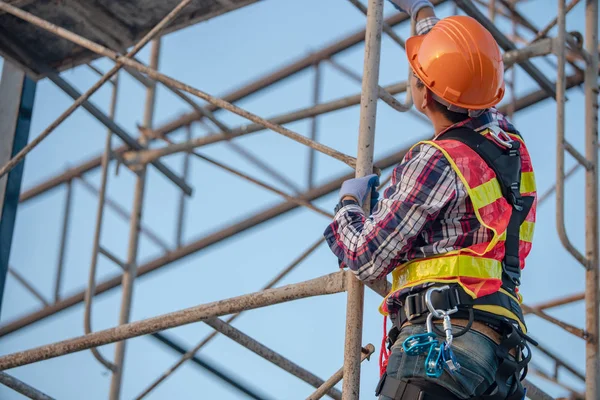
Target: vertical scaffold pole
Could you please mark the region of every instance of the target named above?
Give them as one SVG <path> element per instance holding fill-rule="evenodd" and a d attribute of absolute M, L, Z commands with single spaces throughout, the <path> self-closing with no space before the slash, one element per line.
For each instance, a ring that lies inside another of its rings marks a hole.
<path fill-rule="evenodd" d="M 376 111 L 378 96 L 378 85 L 383 15 L 383 0 L 369 0 L 366 31 L 364 65 L 361 100 L 356 177 L 362 177 L 372 173 Z M 360 376 L 363 312 L 364 292 L 364 285 L 348 271 L 348 291 L 344 359 L 344 377 L 342 391 L 342 400 L 358 400 L 360 391 Z M 365 206 L 368 207 L 368 199 Z"/>

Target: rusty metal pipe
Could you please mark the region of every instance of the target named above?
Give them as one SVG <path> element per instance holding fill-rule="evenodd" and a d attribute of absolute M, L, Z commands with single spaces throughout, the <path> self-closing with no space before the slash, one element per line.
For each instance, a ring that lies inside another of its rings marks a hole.
<path fill-rule="evenodd" d="M 566 25 L 565 10 L 564 6 L 565 0 L 558 0 L 559 6 L 557 48 L 556 48 L 558 62 L 556 88 L 556 97 L 557 109 L 556 114 L 557 136 L 556 165 L 556 206 L 557 212 L 556 225 L 559 238 L 566 250 L 580 263 L 587 268 L 588 264 L 586 257 L 579 252 L 574 246 L 570 240 L 566 231 L 565 220 L 565 178 L 564 174 L 565 154 L 565 97 L 566 87 L 565 64 L 566 42 L 565 44 L 566 30 Z"/>
<path fill-rule="evenodd" d="M 356 159 L 329 147 L 311 140 L 282 126 L 278 125 L 247 111 L 224 100 L 192 87 L 133 60 L 127 56 L 123 56 L 105 47 L 49 22 L 0 1 L 0 9 L 65 39 L 69 40 L 98 54 L 114 60 L 118 65 L 123 64 L 133 68 L 164 84 L 192 94 L 214 105 L 232 112 L 302 144 L 311 147 L 320 152 L 338 160 L 354 168 L 356 164 Z M 183 0 L 187 4 L 190 0 Z"/>
<path fill-rule="evenodd" d="M 176 233 L 175 240 L 177 248 L 181 247 L 185 221 L 186 209 L 186 201 L 184 193 L 179 193 L 179 203 L 177 211 L 177 218 Z M 183 172 L 183 179 L 187 181 L 189 173 L 190 163 L 190 153 L 185 153 L 183 160 L 183 164 L 182 168 Z M 189 124 L 186 128 L 186 141 L 190 141 L 192 137 L 192 129 Z"/>
<path fill-rule="evenodd" d="M 318 388 L 325 383 L 325 381 L 293 362 L 277 353 L 244 333 L 218 318 L 214 317 L 202 321 L 217 331 L 226 336 L 253 352 L 314 387 Z M 338 400 L 342 400 L 342 393 L 336 389 L 331 388 L 325 392 L 334 399 Z"/>
<path fill-rule="evenodd" d="M 586 400 L 598 399 L 600 395 L 600 334 L 599 317 L 600 313 L 599 294 L 599 263 L 598 200 L 598 100 L 599 90 L 597 76 L 599 65 L 598 42 L 598 0 L 586 0 L 585 7 L 585 49 L 590 55 L 590 62 L 586 64 L 584 85 L 585 103 L 585 154 L 587 159 L 593 167 L 586 171 L 585 186 L 586 243 L 585 249 L 588 262 L 585 283 L 585 300 L 586 330 L 589 336 L 586 342 Z"/>
<path fill-rule="evenodd" d="M 219 331 L 214 331 L 193 348 L 188 351 L 172 366 L 139 395 L 134 400 L 140 400 L 146 396 L 161 383 L 177 370 L 184 363 L 188 360 L 192 359 L 196 353 L 218 335 Z M 266 290 L 272 288 L 299 265 L 304 260 L 311 254 L 323 243 L 325 239 L 321 237 L 311 246 L 306 250 L 289 265 L 263 287 L 261 290 Z M 242 311 L 227 318 L 224 322 L 231 323 L 244 312 Z"/>
<path fill-rule="evenodd" d="M 20 202 L 25 202 L 35 197 L 45 193 L 70 180 L 76 177 L 80 177 L 101 165 L 101 156 L 97 156 L 79 165 L 69 169 L 50 179 L 31 188 L 24 190 L 20 197 Z M 292 122 L 305 118 L 309 118 L 314 115 L 318 115 L 337 110 L 360 103 L 360 94 L 351 96 L 320 105 L 317 107 L 312 107 L 290 113 L 288 113 L 272 119 L 272 121 L 281 124 Z M 540 102 L 548 98 L 548 94 L 542 90 L 536 90 L 520 98 L 515 101 L 515 110 L 518 111 Z M 567 77 L 567 88 L 570 89 L 583 83 L 583 75 L 576 73 Z M 393 95 L 406 90 L 406 85 L 404 83 L 387 86 L 384 88 Z M 114 153 L 119 155 L 128 150 L 126 146 L 115 148 Z M 498 109 L 504 113 L 508 112 L 507 106 L 503 106 Z M 253 127 L 258 126 L 258 130 L 263 130 L 264 128 L 254 124 L 248 127 Z M 321 107 L 326 104 L 328 107 Z"/>
<path fill-rule="evenodd" d="M 138 276 L 142 276 L 157 270 L 175 261 L 211 246 L 224 240 L 293 210 L 299 207 L 295 202 L 284 202 L 269 207 L 249 217 L 225 227 L 218 231 L 200 238 L 178 249 L 163 255 L 141 266 L 138 271 Z M 44 308 L 0 327 L 0 337 L 15 331 L 82 302 L 84 297 L 84 292 L 78 292 L 49 307 Z M 340 185 L 346 180 L 352 178 L 355 174 L 345 174 L 298 196 L 309 201 L 314 200 L 339 189 Z M 408 149 L 403 149 L 379 160 L 376 164 L 381 168 L 387 168 L 400 162 Z M 108 279 L 97 285 L 96 293 L 99 294 L 119 286 L 121 282 L 121 276 L 119 275 Z"/>
<path fill-rule="evenodd" d="M 174 144 L 163 148 L 147 150 L 139 152 L 127 153 L 124 156 L 128 163 L 146 163 L 164 156 L 208 145 L 261 131 L 266 129 L 262 124 L 249 124 L 233 129 L 227 133 L 224 132 L 209 136 L 196 138 L 188 142 Z M 284 114 L 270 119 L 270 121 L 276 124 L 284 124 L 307 118 L 359 104 L 360 102 L 360 95 L 354 95 L 315 106 Z M 407 82 L 402 82 L 389 87 L 395 92 L 405 91 L 407 87 Z"/>
<path fill-rule="evenodd" d="M 274 187 L 248 175 L 242 172 L 197 152 L 191 153 L 198 158 L 227 171 L 230 173 L 257 185 L 278 195 L 289 201 L 296 203 L 330 219 L 332 219 L 334 215 L 330 212 L 324 210 L 301 198 L 291 196 L 280 190 Z"/>
<path fill-rule="evenodd" d="M 147 165 L 143 165 L 140 169 L 135 171 L 137 175 L 130 224 L 129 240 L 127 261 L 122 280 L 122 295 L 119 325 L 129 324 L 133 298 L 134 283 L 137 275 L 139 242 L 143 208 L 143 204 L 146 182 Z M 126 341 L 118 341 L 115 347 L 114 363 L 116 367 L 112 375 L 109 396 L 110 400 L 119 400 L 121 389 L 126 346 Z M 143 126 L 148 129 L 152 128 L 153 124 L 156 95 L 156 84 L 147 88 L 145 101 Z M 151 44 L 150 67 L 157 71 L 160 57 L 161 39 L 154 39 Z M 139 142 L 144 149 L 147 145 L 147 140 L 141 136 Z"/>
<path fill-rule="evenodd" d="M 543 311 L 544 310 L 568 304 L 579 301 L 584 300 L 584 293 L 577 294 L 561 298 L 551 300 L 537 305 L 531 306 L 531 308 Z"/>
<path fill-rule="evenodd" d="M 72 181 L 67 183 L 65 203 L 62 226 L 61 237 L 59 249 L 59 254 L 57 264 L 54 292 L 54 301 L 57 302 L 60 298 L 60 292 L 62 281 L 63 270 L 67 244 L 67 240 L 69 229 L 72 200 Z"/>
<path fill-rule="evenodd" d="M 583 339 L 587 339 L 589 334 L 582 329 L 576 327 L 570 324 L 564 322 L 547 314 L 542 311 L 535 309 L 524 304 L 521 304 L 521 308 L 522 308 L 524 312 L 535 315 L 549 322 L 554 324 L 572 334 L 578 337 Z"/>
<path fill-rule="evenodd" d="M 361 30 L 349 36 L 339 40 L 335 40 L 332 44 L 321 49 L 283 67 L 223 97 L 226 101 L 235 102 L 265 88 L 275 84 L 286 78 L 290 77 L 303 70 L 310 67 L 316 63 L 331 57 L 364 41 L 365 35 L 365 30 Z M 170 133 L 203 117 L 197 112 L 187 114 L 158 128 L 162 135 Z M 409 20 L 411 18 L 405 13 L 396 13 L 384 21 L 391 26 L 399 24 Z M 431 0 L 433 6 L 439 6 L 448 0 Z M 210 104 L 207 108 L 214 112 L 219 108 Z"/>
<path fill-rule="evenodd" d="M 553 353 L 540 344 L 534 348 L 544 354 L 550 358 L 555 361 L 556 364 L 562 367 L 571 373 L 585 383 L 585 375 L 574 367 L 572 366 L 564 360 Z"/>
<path fill-rule="evenodd" d="M 146 396 L 155 388 L 173 373 L 185 362 L 190 359 L 203 347 L 219 334 L 219 331 L 215 331 L 204 339 L 196 346 L 188 351 L 172 366 L 139 395 L 134 400 L 140 400 Z M 272 288 L 299 265 L 304 260 L 311 254 L 324 242 L 324 238 L 321 238 L 306 250 L 289 265 L 263 287 L 261 290 L 266 290 Z M 224 322 L 231 323 L 244 312 L 242 311 L 227 318 Z"/>
<path fill-rule="evenodd" d="M 139 321 L 121 325 L 101 331 L 28 350 L 7 355 L 0 357 L 0 371 L 85 350 L 90 348 L 120 341 L 203 320 L 208 318 L 231 314 L 246 310 L 254 309 L 298 299 L 342 292 L 346 290 L 346 284 L 345 273 L 341 271 L 307 281 L 223 300 L 205 304 Z"/>
<path fill-rule="evenodd" d="M 150 242 L 152 242 L 166 252 L 171 250 L 168 244 L 164 240 L 159 237 L 159 235 L 152 231 L 151 228 L 142 224 L 140 227 L 140 232 L 144 234 Z M 127 222 L 129 219 L 129 213 L 125 208 L 105 194 L 104 200 L 104 204 L 113 211 L 121 218 Z M 80 176 L 79 179 L 82 185 L 94 195 L 99 196 L 100 190 L 87 180 L 84 176 Z M 114 150 L 110 150 L 111 156 L 114 156 Z"/>
<path fill-rule="evenodd" d="M 140 267 L 137 275 L 145 275 L 170 263 L 213 244 L 220 240 L 231 236 L 297 208 L 295 204 L 287 202 L 258 214 L 214 234 L 191 243 L 171 253 L 160 257 Z M 56 304 L 34 312 L 0 326 L 0 337 L 4 336 L 73 306 L 83 301 L 83 291 L 72 295 Z M 68 180 L 73 176 L 79 176 L 94 168 L 100 157 L 91 160 L 82 165 L 31 189 L 23 201 L 30 199 Z M 353 175 L 347 174 L 309 191 L 301 195 L 305 199 L 312 200 L 338 189 L 342 182 L 353 177 Z M 536 90 L 516 100 L 516 111 L 532 106 L 550 97 L 545 90 Z M 407 148 L 374 163 L 380 168 L 386 168 L 401 162 Z M 98 285 L 98 293 L 102 293 L 120 285 L 120 277 L 117 276 L 109 279 Z M 360 96 L 352 96 L 336 101 L 333 109 L 339 109 L 360 102 Z M 309 112 L 303 110 L 286 115 L 287 119 L 301 118 L 308 117 L 318 111 L 324 112 L 320 105 L 317 110 L 311 107 Z M 583 81 L 583 76 L 579 74 L 573 74 L 567 78 L 567 87 L 571 88 L 580 85 Z M 405 84 L 397 84 L 397 90 L 406 90 Z M 506 113 L 506 106 L 498 108 L 500 112 Z M 287 123 L 280 119 L 278 123 Z M 388 87 L 388 91 L 392 92 L 392 88 Z M 117 148 L 117 153 L 122 150 Z"/>
<path fill-rule="evenodd" d="M 558 16 L 557 16 L 548 23 L 545 27 L 538 31 L 538 32 L 535 37 L 531 41 L 531 43 L 547 36 L 550 30 L 557 24 L 558 20 Z M 566 6 L 565 13 L 565 14 L 571 11 L 580 1 L 581 0 L 573 0 Z"/>
<path fill-rule="evenodd" d="M 98 203 L 96 213 L 96 218 L 95 229 L 92 247 L 92 253 L 88 278 L 88 283 L 84 299 L 84 331 L 87 335 L 92 332 L 92 308 L 93 298 L 96 292 L 96 273 L 98 258 L 98 254 L 100 250 L 100 240 L 104 214 L 104 210 L 106 191 L 108 180 L 108 172 L 111 150 L 112 132 L 109 128 L 106 133 L 105 148 L 102 158 L 101 181 L 100 188 L 98 192 Z M 112 120 L 115 118 L 118 95 L 119 83 L 119 74 L 117 73 L 114 78 L 110 105 L 109 108 L 109 116 Z M 98 349 L 92 347 L 91 351 L 94 357 L 98 361 L 108 369 L 113 372 L 116 370 L 116 366 L 102 355 Z"/>
<path fill-rule="evenodd" d="M 14 168 L 28 153 L 40 143 L 80 106 L 87 102 L 90 96 L 94 93 L 115 74 L 123 67 L 123 64 L 117 61 L 116 65 L 85 93 L 77 98 L 74 103 L 39 135 L 25 146 L 22 150 L 5 165 L 0 168 L 0 177 L 4 175 Z M 162 20 L 127 53 L 127 57 L 131 57 L 138 53 L 143 47 L 177 16 L 184 7 L 192 1 L 190 0 L 183 0 L 178 6 Z M 18 8 L 12 6 L 3 1 L 0 1 L 0 10 L 4 11 L 13 15 L 26 15 L 35 20 L 56 33 L 62 29 Z M 173 174 L 161 163 L 153 163 L 154 166 L 166 175 L 169 179 L 182 188 L 186 193 L 191 194 L 191 189 L 183 182 L 179 182 Z M 127 136 L 120 137 L 129 145 L 135 148 L 139 148 L 134 140 Z"/>
<path fill-rule="evenodd" d="M 356 169 L 356 177 L 364 177 L 373 172 L 374 141 L 376 120 L 377 102 L 379 91 L 379 76 L 383 14 L 383 0 L 369 0 L 368 6 L 363 75 Z M 364 285 L 351 271 L 346 272 L 348 288 L 343 372 L 344 376 L 342 390 L 344 400 L 358 400 L 360 392 L 360 376 L 364 298 Z M 367 210 L 370 201 L 368 197 L 363 207 Z"/>
<path fill-rule="evenodd" d="M 329 392 L 337 383 L 343 379 L 343 368 L 341 368 L 326 381 L 313 393 L 305 400 L 317 400 L 321 398 Z M 361 362 L 370 357 L 375 350 L 375 348 L 372 344 L 368 344 L 366 347 L 362 348 L 361 353 Z"/>
<path fill-rule="evenodd" d="M 527 398 L 534 400 L 554 400 L 554 398 L 548 394 L 531 382 L 526 379 L 522 381 L 524 387 L 527 389 Z"/>

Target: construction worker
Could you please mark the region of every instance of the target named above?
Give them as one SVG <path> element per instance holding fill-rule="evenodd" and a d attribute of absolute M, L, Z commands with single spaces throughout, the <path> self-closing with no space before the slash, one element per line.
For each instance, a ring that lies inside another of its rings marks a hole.
<path fill-rule="evenodd" d="M 421 400 L 452 399 L 522 400 L 525 394 L 522 382 L 530 356 L 528 343 L 537 344 L 527 336 L 518 289 L 521 270 L 530 251 L 536 211 L 536 190 L 530 156 L 518 131 L 495 107 L 504 96 L 503 64 L 498 45 L 488 31 L 473 18 L 455 15 L 439 21 L 429 0 L 389 0 L 416 19 L 417 35 L 406 41 L 406 52 L 413 74 L 410 83 L 415 108 L 431 121 L 435 133 L 433 139 L 416 144 L 393 171 L 391 183 L 379 201 L 376 189 L 380 182 L 377 175 L 347 180 L 341 187 L 333 221 L 323 234 L 342 267 L 348 267 L 360 280 L 369 283 L 392 274 L 392 288 L 379 309 L 394 325 L 387 335 L 389 352 L 383 347 L 382 377 L 376 391 L 380 399 L 417 399 Z M 371 214 L 367 216 L 361 207 L 371 197 Z"/>

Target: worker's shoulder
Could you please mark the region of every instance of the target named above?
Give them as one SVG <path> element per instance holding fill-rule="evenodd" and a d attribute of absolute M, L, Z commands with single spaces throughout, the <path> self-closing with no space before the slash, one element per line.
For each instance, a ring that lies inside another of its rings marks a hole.
<path fill-rule="evenodd" d="M 433 145 L 431 141 L 420 141 L 413 146 L 407 153 L 404 159 L 405 163 L 406 162 L 417 159 L 421 162 L 431 162 L 450 163 L 446 159 L 443 153 L 437 146 Z"/>

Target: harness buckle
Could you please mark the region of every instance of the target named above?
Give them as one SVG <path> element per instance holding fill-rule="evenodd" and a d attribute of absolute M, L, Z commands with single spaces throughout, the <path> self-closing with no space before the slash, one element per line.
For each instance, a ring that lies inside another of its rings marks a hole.
<path fill-rule="evenodd" d="M 416 294 L 411 294 L 407 296 L 404 300 L 404 304 L 403 306 L 406 317 L 408 321 L 410 321 L 421 316 L 423 314 L 423 310 L 417 310 L 417 301 L 419 298 L 419 293 L 414 293 Z"/>
<path fill-rule="evenodd" d="M 519 182 L 513 182 L 510 187 L 510 191 L 509 195 L 510 201 L 513 206 L 516 210 L 520 212 L 524 209 L 523 205 L 524 205 L 520 191 L 520 186 Z"/>
<path fill-rule="evenodd" d="M 517 271 L 510 270 L 513 268 L 508 267 L 504 261 L 502 264 L 502 268 L 504 273 L 511 281 L 511 282 L 517 286 L 520 286 L 521 282 L 520 281 L 520 267 L 517 267 Z"/>

